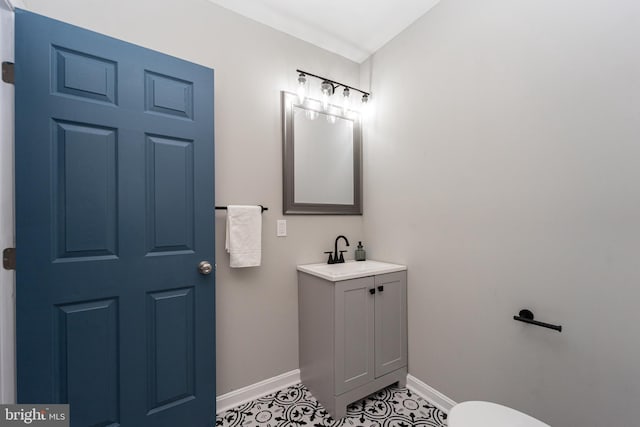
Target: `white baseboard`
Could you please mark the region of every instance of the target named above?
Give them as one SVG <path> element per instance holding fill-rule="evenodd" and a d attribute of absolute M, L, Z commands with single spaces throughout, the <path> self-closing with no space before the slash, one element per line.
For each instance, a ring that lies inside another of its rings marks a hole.
<path fill-rule="evenodd" d="M 407 387 L 420 396 L 431 403 L 439 409 L 447 414 L 456 403 L 456 402 L 440 392 L 410 374 L 407 377 Z"/>
<path fill-rule="evenodd" d="M 278 391 L 295 384 L 300 383 L 300 370 L 296 369 L 282 374 L 222 395 L 216 398 L 216 413 L 220 413 L 271 393 Z"/>
<path fill-rule="evenodd" d="M 282 374 L 222 395 L 216 398 L 216 413 L 220 413 L 256 399 L 296 384 L 300 383 L 300 370 L 296 369 Z M 420 396 L 431 403 L 439 409 L 447 414 L 456 403 L 456 402 L 440 392 L 410 374 L 407 377 L 407 387 Z"/>

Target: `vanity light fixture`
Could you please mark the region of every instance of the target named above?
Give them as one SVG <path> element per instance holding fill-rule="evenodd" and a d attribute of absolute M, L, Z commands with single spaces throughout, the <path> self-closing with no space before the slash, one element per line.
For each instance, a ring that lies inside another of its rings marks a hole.
<path fill-rule="evenodd" d="M 369 100 L 371 94 L 364 91 L 330 79 L 298 69 L 295 71 L 299 73 L 298 78 L 298 97 L 301 105 L 304 101 L 305 97 L 300 95 L 302 88 L 306 97 L 308 77 L 313 77 L 322 81 L 320 88 L 322 95 L 322 107 L 324 111 L 329 111 L 329 102 L 331 97 L 339 87 L 343 87 L 342 96 L 342 109 L 343 115 L 347 115 L 351 107 L 351 91 L 355 91 L 360 93 L 363 95 L 361 100 L 364 108 Z"/>

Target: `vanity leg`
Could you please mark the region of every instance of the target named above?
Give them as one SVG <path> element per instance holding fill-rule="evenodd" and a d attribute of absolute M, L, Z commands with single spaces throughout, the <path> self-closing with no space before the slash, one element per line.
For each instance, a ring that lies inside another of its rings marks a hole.
<path fill-rule="evenodd" d="M 401 376 L 398 382 L 398 387 L 401 388 L 406 388 L 407 380 L 406 375 L 402 376 Z"/>
<path fill-rule="evenodd" d="M 334 420 L 337 421 L 338 421 L 343 418 L 346 417 L 347 409 L 347 407 L 342 405 L 338 405 L 335 409 L 335 415 Z"/>

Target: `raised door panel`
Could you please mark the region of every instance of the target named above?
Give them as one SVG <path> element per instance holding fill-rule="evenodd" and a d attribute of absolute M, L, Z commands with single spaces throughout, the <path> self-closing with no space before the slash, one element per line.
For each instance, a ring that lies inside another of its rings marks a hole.
<path fill-rule="evenodd" d="M 376 295 L 375 300 L 375 376 L 379 377 L 407 365 L 407 311 L 406 288 L 406 272 L 399 272 L 375 276 Z"/>
<path fill-rule="evenodd" d="M 90 100 L 112 104 L 116 104 L 117 84 L 117 63 L 111 60 L 54 45 L 51 49 L 51 86 L 55 95 L 74 97 L 85 101 Z"/>
<path fill-rule="evenodd" d="M 337 282 L 335 286 L 335 313 L 336 317 L 335 332 L 335 391 L 336 395 L 352 390 L 369 382 L 374 379 L 374 295 L 370 292 L 373 288 L 374 282 L 372 277 L 363 278 Z"/>
<path fill-rule="evenodd" d="M 194 290 L 189 288 L 147 294 L 147 345 L 148 415 L 154 414 L 195 399 L 195 362 L 194 339 L 195 335 L 194 312 Z"/>
<path fill-rule="evenodd" d="M 193 120 L 193 102 L 194 98 L 193 89 L 193 82 L 188 81 L 175 77 L 147 71 L 145 73 L 145 111 L 155 113 L 161 114 L 176 118 Z"/>
<path fill-rule="evenodd" d="M 54 258 L 58 261 L 112 259 L 117 258 L 118 250 L 118 233 L 117 178 L 118 174 L 117 155 L 117 130 L 92 124 L 78 123 L 57 120 L 53 122 L 53 143 L 54 147 L 51 167 L 55 185 L 53 213 L 55 226 L 54 239 Z"/>
<path fill-rule="evenodd" d="M 56 309 L 55 341 L 57 350 L 54 358 L 55 398 L 56 402 L 73 402 L 73 418 L 75 425 L 94 426 L 120 426 L 120 368 L 118 348 L 119 336 L 118 315 L 119 317 L 118 300 L 114 298 L 100 300 L 59 305 Z"/>
<path fill-rule="evenodd" d="M 147 189 L 146 193 L 148 218 L 147 229 L 148 255 L 164 255 L 187 254 L 194 252 L 195 231 L 194 220 L 195 215 L 194 194 L 194 158 L 193 141 L 164 136 L 146 135 L 146 151 Z"/>

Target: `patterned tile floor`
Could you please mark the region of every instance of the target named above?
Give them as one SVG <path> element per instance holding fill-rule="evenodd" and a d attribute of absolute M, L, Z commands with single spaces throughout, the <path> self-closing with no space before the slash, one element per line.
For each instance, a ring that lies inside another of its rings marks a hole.
<path fill-rule="evenodd" d="M 225 427 L 235 426 L 250 427 L 258 426 L 267 427 L 298 427 L 302 426 L 315 427 L 446 427 L 446 414 L 433 406 L 406 388 L 392 386 L 375 393 L 360 401 L 354 403 L 348 407 L 347 417 L 339 421 L 334 421 L 303 384 L 298 384 L 288 388 L 245 404 L 222 413 L 217 416 L 216 426 Z"/>

